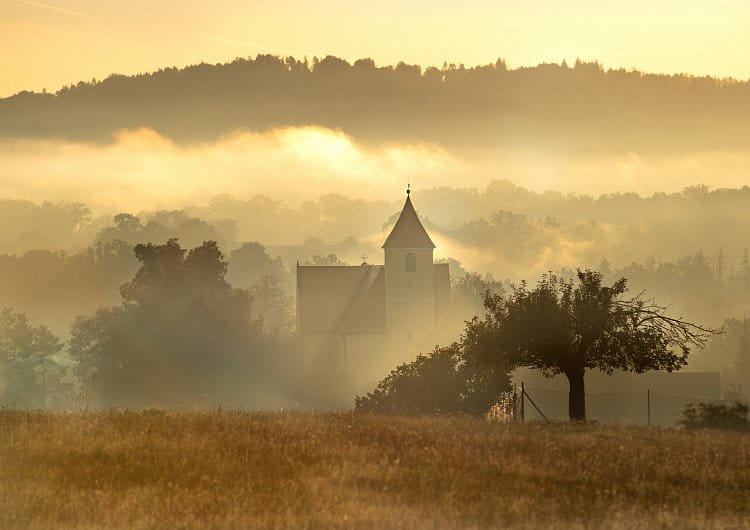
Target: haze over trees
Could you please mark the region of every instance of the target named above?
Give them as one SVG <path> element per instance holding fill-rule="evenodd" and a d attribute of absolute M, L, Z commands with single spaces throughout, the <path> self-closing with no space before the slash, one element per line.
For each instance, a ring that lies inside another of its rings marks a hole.
<path fill-rule="evenodd" d="M 262 403 L 333 403 L 347 392 L 347 375 L 337 364 L 312 366 L 317 376 L 305 378 L 294 352 L 292 299 L 282 287 L 284 269 L 281 260 L 270 258 L 261 244 L 253 243 L 239 247 L 249 269 L 249 289 L 236 289 L 227 280 L 228 264 L 215 241 L 209 241 L 188 251 L 171 238 L 165 244 L 137 244 L 133 250 L 140 265 L 133 278 L 120 287 L 121 305 L 99 308 L 90 316 L 79 316 L 72 325 L 68 349 L 72 367 L 83 392 L 94 404 L 119 406 L 194 405 L 210 399 L 215 403 L 248 405 Z M 454 319 L 469 318 L 458 341 L 399 366 L 371 392 L 355 401 L 358 409 L 407 413 L 454 412 L 481 414 L 502 399 L 510 387 L 510 371 L 519 366 L 538 368 L 548 375 L 564 373 L 570 381 L 570 418 L 585 419 L 584 374 L 587 369 L 634 371 L 676 370 L 686 366 L 689 348 L 703 346 L 713 331 L 664 314 L 664 309 L 641 297 L 625 299 L 626 281 L 620 278 L 610 287 L 604 285 L 601 272 L 578 271 L 576 281 L 545 275 L 534 290 L 528 290 L 525 285 L 505 287 L 491 278 L 464 272 L 454 272 Z M 2 374 L 3 386 L 12 389 L 21 380 L 37 381 L 37 394 L 62 399 L 60 380 L 66 369 L 51 357 L 61 351 L 62 343 L 44 327 L 31 329 L 25 316 L 4 311 L 1 337 L 7 354 Z M 745 378 L 747 333 L 744 327 L 736 353 L 735 380 Z M 313 256 L 313 261 L 338 262 L 337 256 Z M 317 384 L 332 377 L 338 382 L 327 390 Z M 253 391 L 256 386 L 272 393 L 270 401 Z"/>
<path fill-rule="evenodd" d="M 140 244 L 135 247 L 135 254 L 141 265 L 134 278 L 119 289 L 124 302 L 119 306 L 100 309 L 91 317 L 81 316 L 74 322 L 69 349 L 76 363 L 76 374 L 96 403 L 131 406 L 180 404 L 190 406 L 209 398 L 215 403 L 238 403 L 243 398 L 232 393 L 246 385 L 251 386 L 271 360 L 273 346 L 261 332 L 261 323 L 252 313 L 252 299 L 247 291 L 232 288 L 226 280 L 227 265 L 215 242 L 207 242 L 189 251 L 182 249 L 175 239 L 160 245 Z"/>
<path fill-rule="evenodd" d="M 438 188 L 420 191 L 419 213 L 449 264 L 453 280 L 454 333 L 457 338 L 465 320 L 486 313 L 481 301 L 486 288 L 508 295 L 509 284 L 553 270 L 564 280 L 575 280 L 576 267 L 600 270 L 606 284 L 625 277 L 633 293 L 645 289 L 649 296 L 670 305 L 670 313 L 716 328 L 725 325 L 727 336 L 713 337 L 705 350 L 690 356 L 689 370 L 720 371 L 724 391 L 743 399 L 750 389 L 750 373 L 743 316 L 750 308 L 750 263 L 747 238 L 750 229 L 750 188 L 728 189 L 688 188 L 679 193 L 640 196 L 635 194 L 588 195 L 532 192 L 508 181 L 495 181 L 485 188 Z M 132 279 L 141 264 L 132 253 L 136 244 L 159 244 L 176 237 L 182 249 L 200 247 L 205 240 L 216 240 L 228 266 L 225 279 L 233 288 L 245 290 L 253 297 L 252 317 L 258 321 L 264 337 L 288 352 L 294 326 L 294 263 L 330 264 L 372 262 L 400 205 L 395 201 L 355 199 L 338 194 L 313 197 L 299 205 L 267 197 L 235 198 L 223 195 L 183 209 L 102 213 L 83 203 L 40 203 L 4 199 L 0 205 L 0 307 L 10 307 L 36 325 L 45 324 L 62 341 L 69 341 L 71 325 L 78 315 L 94 315 L 98 309 L 121 305 L 120 286 Z M 336 402 L 334 395 L 320 402 Z"/>
<path fill-rule="evenodd" d="M 371 59 L 360 59 L 351 64 L 334 56 L 313 59 L 259 55 L 254 58 L 239 58 L 227 64 L 199 64 L 182 69 L 170 68 L 134 76 L 113 75 L 102 81 L 79 82 L 51 94 L 23 92 L 0 100 L 0 135 L 8 137 L 59 138 L 107 141 L 115 130 L 148 127 L 180 142 L 210 141 L 236 130 L 264 131 L 278 126 L 315 125 L 342 130 L 365 141 L 389 141 L 434 142 L 448 148 L 469 149 L 508 146 L 558 148 L 590 152 L 744 148 L 743 134 L 750 116 L 750 82 L 683 75 L 657 75 L 622 69 L 604 70 L 598 63 L 546 64 L 509 70 L 503 61 L 475 67 L 447 64 L 439 68 L 404 64 L 378 67 Z"/>
<path fill-rule="evenodd" d="M 725 318 L 741 317 L 750 296 L 750 261 L 747 256 L 750 215 L 750 188 L 728 189 L 689 188 L 680 193 L 639 196 L 635 194 L 612 194 L 599 197 L 533 192 L 506 181 L 494 181 L 486 189 L 442 188 L 420 191 L 420 215 L 430 232 L 440 237 L 439 252 L 458 261 L 466 272 L 491 273 L 496 281 L 519 280 L 555 270 L 569 277 L 577 266 L 601 270 L 607 279 L 626 276 L 634 290 L 647 289 L 652 296 L 671 301 L 676 312 L 694 320 L 720 325 Z M 137 243 L 161 243 L 174 236 L 185 248 L 199 245 L 205 240 L 216 240 L 231 262 L 245 259 L 240 248 L 255 241 L 265 247 L 269 262 L 256 272 L 251 258 L 229 268 L 228 279 L 237 287 L 248 288 L 255 279 L 267 273 L 278 277 L 286 291 L 295 261 L 305 263 L 334 254 L 341 263 L 360 264 L 363 256 L 378 257 L 389 217 L 400 209 L 396 201 L 352 199 L 342 195 L 327 195 L 296 205 L 262 196 L 245 199 L 217 197 L 202 205 L 186 205 L 182 210 L 95 214 L 86 205 L 3 201 L 0 208 L 0 290 L 7 305 L 13 305 L 35 320 L 53 324 L 64 313 L 88 313 L 99 305 L 117 302 L 117 289 L 135 270 L 136 264 L 130 249 Z M 56 314 L 31 312 L 26 302 L 34 298 L 43 306 L 65 303 Z M 454 273 L 463 271 L 452 265 Z"/>

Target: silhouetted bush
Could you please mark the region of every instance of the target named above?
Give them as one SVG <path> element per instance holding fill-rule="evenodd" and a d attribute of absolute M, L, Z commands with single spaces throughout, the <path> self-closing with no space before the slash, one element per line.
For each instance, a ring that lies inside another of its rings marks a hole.
<path fill-rule="evenodd" d="M 467 360 L 468 356 L 463 346 L 458 342 L 448 347 L 437 348 L 427 355 L 421 354 L 412 362 L 399 365 L 370 392 L 364 397 L 358 396 L 355 401 L 356 409 L 362 412 L 413 414 L 453 413 L 482 414 L 499 401 L 501 394 L 510 388 L 508 373 L 504 371 L 481 368 Z"/>
<path fill-rule="evenodd" d="M 684 426 L 691 429 L 712 429 L 746 431 L 750 431 L 750 420 L 748 420 L 748 405 L 742 403 L 738 401 L 731 405 L 707 403 L 699 403 L 697 406 L 692 404 L 687 405 L 683 413 L 684 417 L 680 422 Z"/>

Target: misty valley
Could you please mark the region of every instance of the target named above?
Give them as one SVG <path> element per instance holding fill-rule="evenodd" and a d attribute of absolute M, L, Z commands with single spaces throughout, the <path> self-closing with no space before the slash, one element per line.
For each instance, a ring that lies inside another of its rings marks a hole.
<path fill-rule="evenodd" d="M 0 86 L 0 528 L 660 528 L 750 528 L 750 152 L 747 148 L 750 80 L 676 72 L 712 57 L 712 72 L 744 71 L 749 9 L 731 1 L 704 16 L 695 5 L 613 6 L 474 2 L 469 5 L 299 2 L 128 3 L 0 1 L 0 35 L 11 36 L 0 57 Z M 640 65 L 670 64 L 658 74 L 569 55 L 573 40 L 586 53 L 619 54 L 646 47 Z M 501 58 L 487 62 L 489 40 L 518 58 L 518 47 L 537 51 L 536 65 L 513 65 Z M 342 54 L 300 54 L 309 35 Z M 296 50 L 295 55 L 248 53 L 248 48 Z M 561 61 L 537 52 L 552 38 Z M 454 59 L 482 47 L 472 66 Z M 354 58 L 363 41 L 376 57 Z M 382 60 L 393 45 L 405 60 Z M 280 38 L 284 48 L 256 44 Z M 431 65 L 437 52 L 450 60 Z"/>
<path fill-rule="evenodd" d="M 83 403 L 99 406 L 168 406 L 219 405 L 252 408 L 348 408 L 402 361 L 460 339 L 465 321 L 485 314 L 484 291 L 505 295 L 522 282 L 533 283 L 550 270 L 564 279 L 574 278 L 578 269 L 599 270 L 605 283 L 626 277 L 628 293 L 644 293 L 682 319 L 725 330 L 691 353 L 682 371 L 705 373 L 709 379 L 686 392 L 669 383 L 654 383 L 653 393 L 686 395 L 661 420 L 674 423 L 682 407 L 693 398 L 743 397 L 750 384 L 750 362 L 744 313 L 750 288 L 750 266 L 746 246 L 748 189 L 687 188 L 679 193 L 640 196 L 635 194 L 583 195 L 533 192 L 500 179 L 481 190 L 469 188 L 436 188 L 417 191 L 419 217 L 435 243 L 435 262 L 446 264 L 448 291 L 438 333 L 421 344 L 396 343 L 350 351 L 347 367 L 341 348 L 328 344 L 329 356 L 305 360 L 299 330 L 297 271 L 307 266 L 349 266 L 355 272 L 366 264 L 383 263 L 381 246 L 399 217 L 399 204 L 393 200 L 365 200 L 330 194 L 295 205 L 260 194 L 245 200 L 224 195 L 177 210 L 96 213 L 85 204 L 2 200 L 0 277 L 5 329 L 25 332 L 31 341 L 45 327 L 52 342 L 45 348 L 27 352 L 25 372 L 4 374 L 3 401 L 13 406 L 67 408 Z M 127 347 L 111 345 L 109 353 L 91 337 L 139 301 L 126 294 L 130 288 L 144 291 L 141 295 L 157 301 L 154 315 L 116 324 Z M 528 379 L 552 415 L 564 416 L 565 386 L 522 371 L 514 380 Z M 209 250 L 215 262 L 203 265 L 218 290 L 210 295 L 188 275 L 197 274 L 188 263 Z M 201 297 L 224 296 L 212 302 L 225 310 L 243 300 L 236 314 L 220 317 L 207 307 L 191 315 L 179 304 L 210 303 Z M 646 408 L 609 414 L 606 402 L 594 405 L 599 417 L 643 424 Z M 622 391 L 644 394 L 649 384 L 619 381 Z M 107 359 L 108 380 L 94 362 L 96 355 Z M 157 267 L 163 285 L 149 278 L 149 267 Z M 615 384 L 598 381 L 599 374 L 591 373 L 593 388 Z M 311 297 L 330 299 L 332 286 Z M 172 359 L 161 359 L 160 347 L 174 352 Z M 357 365 L 356 356 L 381 359 Z M 128 348 L 141 351 L 131 357 Z"/>

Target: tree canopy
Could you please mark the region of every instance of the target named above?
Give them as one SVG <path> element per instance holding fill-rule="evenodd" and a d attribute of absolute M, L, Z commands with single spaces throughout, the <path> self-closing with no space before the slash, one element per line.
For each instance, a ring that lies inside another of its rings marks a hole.
<path fill-rule="evenodd" d="M 419 355 L 414 361 L 399 365 L 370 392 L 355 399 L 355 408 L 361 412 L 371 412 L 409 414 L 448 413 L 482 414 L 502 399 L 502 395 L 510 389 L 509 367 L 497 363 L 494 367 L 482 366 L 477 363 L 478 357 L 470 344 L 457 342 L 447 347 L 437 347 L 428 355 Z"/>
<path fill-rule="evenodd" d="M 546 145 L 563 146 L 572 151 L 601 149 L 622 152 L 668 151 L 678 149 L 744 148 L 743 138 L 750 109 L 747 96 L 750 82 L 683 75 L 657 75 L 622 69 L 605 70 L 599 63 L 578 61 L 573 65 L 549 63 L 509 70 L 503 60 L 473 67 L 446 63 L 440 68 L 401 63 L 379 67 L 368 58 L 351 62 L 332 56 L 303 60 L 262 54 L 224 64 L 195 64 L 182 69 L 172 68 L 132 76 L 112 75 L 101 81 L 76 83 L 51 94 L 20 93 L 0 100 L 0 135 L 108 140 L 116 130 L 149 127 L 179 141 L 203 141 L 217 138 L 236 130 L 264 131 L 277 126 L 316 125 L 344 131 L 366 141 L 436 142 L 447 148 Z M 711 134 L 695 134 L 705 128 L 706 119 L 711 121 Z"/>
<path fill-rule="evenodd" d="M 529 289 L 525 283 L 515 286 L 507 296 L 489 294 L 485 301 L 489 313 L 482 319 L 476 318 L 467 325 L 466 338 L 481 354 L 481 361 L 490 367 L 500 362 L 540 369 L 545 375 L 564 374 L 570 383 L 569 414 L 571 419 L 584 420 L 586 416 L 584 375 L 587 370 L 597 369 L 608 373 L 619 370 L 641 373 L 651 370 L 675 371 L 685 366 L 691 348 L 702 346 L 714 331 L 667 315 L 665 309 L 640 295 L 626 299 L 627 282 L 623 277 L 610 285 L 604 285 L 601 273 L 589 270 L 578 270 L 575 280 L 566 281 L 551 273 L 543 276 L 534 289 Z"/>
<path fill-rule="evenodd" d="M 131 405 L 179 403 L 190 405 L 205 400 L 235 403 L 240 398 L 229 391 L 244 386 L 231 384 L 241 378 L 247 386 L 262 366 L 269 347 L 261 331 L 260 323 L 252 314 L 252 299 L 248 292 L 231 287 L 226 280 L 227 265 L 215 242 L 209 241 L 189 251 L 182 248 L 174 238 L 161 245 L 143 244 L 135 246 L 135 254 L 141 265 L 134 278 L 121 287 L 122 305 L 98 310 L 92 317 L 78 317 L 73 327 L 69 349 L 77 362 L 76 373 L 99 403 Z"/>

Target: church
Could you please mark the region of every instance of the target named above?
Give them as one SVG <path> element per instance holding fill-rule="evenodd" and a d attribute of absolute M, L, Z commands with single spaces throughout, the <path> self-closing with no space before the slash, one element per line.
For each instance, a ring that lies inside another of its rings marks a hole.
<path fill-rule="evenodd" d="M 342 364 L 350 372 L 365 374 L 362 383 L 381 378 L 398 364 L 413 359 L 417 353 L 429 351 L 440 341 L 443 325 L 450 316 L 450 279 L 448 263 L 433 263 L 435 245 L 416 214 L 408 188 L 406 201 L 398 219 L 382 246 L 384 253 L 384 265 L 363 264 L 358 266 L 296 266 L 296 297 L 297 329 L 302 356 L 306 363 Z"/>

